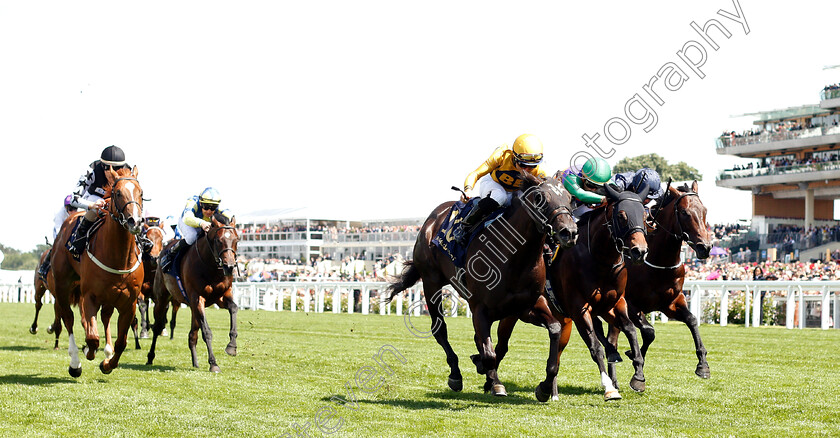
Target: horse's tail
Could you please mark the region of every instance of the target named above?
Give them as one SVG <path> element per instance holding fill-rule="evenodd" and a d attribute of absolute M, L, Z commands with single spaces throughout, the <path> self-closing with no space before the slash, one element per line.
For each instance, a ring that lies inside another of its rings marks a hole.
<path fill-rule="evenodd" d="M 407 261 L 403 263 L 405 266 L 403 270 L 396 278 L 396 279 L 389 284 L 387 291 L 390 291 L 390 296 L 386 299 L 390 302 L 397 295 L 415 284 L 420 280 L 421 276 L 419 271 L 412 261 Z"/>

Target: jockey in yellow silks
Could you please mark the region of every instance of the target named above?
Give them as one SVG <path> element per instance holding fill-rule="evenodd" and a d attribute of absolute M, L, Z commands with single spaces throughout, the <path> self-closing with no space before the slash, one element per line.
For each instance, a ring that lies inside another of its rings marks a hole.
<path fill-rule="evenodd" d="M 520 176 L 520 172 L 527 172 L 544 179 L 546 175 L 539 165 L 543 158 L 543 144 L 536 136 L 529 134 L 523 134 L 516 138 L 512 147 L 505 144 L 497 148 L 488 159 L 466 177 L 464 184 L 464 190 L 469 197 L 473 190 L 477 186 L 479 201 L 461 222 L 455 225 L 452 235 L 460 244 L 465 244 L 467 237 L 472 229 L 491 213 L 501 206 L 508 206 L 513 194 L 521 188 L 523 181 Z"/>

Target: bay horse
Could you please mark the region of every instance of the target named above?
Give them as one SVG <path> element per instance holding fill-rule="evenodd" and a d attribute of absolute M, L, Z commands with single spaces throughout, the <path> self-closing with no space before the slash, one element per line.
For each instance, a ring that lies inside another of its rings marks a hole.
<path fill-rule="evenodd" d="M 166 314 L 171 301 L 180 306 L 183 302 L 190 307 L 192 315 L 192 323 L 188 338 L 188 345 L 191 352 L 193 367 L 198 367 L 196 347 L 197 341 L 197 334 L 200 329 L 208 351 L 208 360 L 211 372 L 220 372 L 212 347 L 212 333 L 206 319 L 205 307 L 217 303 L 230 312 L 230 341 L 224 352 L 234 357 L 237 353 L 237 319 L 238 307 L 232 296 L 233 271 L 236 267 L 236 252 L 239 236 L 235 226 L 235 218 L 230 220 L 218 211 L 211 220 L 211 225 L 208 232 L 200 234 L 195 243 L 176 261 L 181 277 L 183 286 L 182 290 L 177 279 L 169 273 L 164 273 L 159 265 L 156 271 L 153 289 L 154 311 L 153 339 L 148 358 L 147 365 L 151 365 L 155 357 L 156 342 L 166 324 Z M 172 247 L 174 241 L 167 246 Z"/>
<path fill-rule="evenodd" d="M 100 309 L 108 343 L 105 353 L 106 357 L 100 364 L 100 370 L 107 375 L 118 367 L 121 355 L 125 349 L 128 330 L 135 316 L 136 304 L 144 273 L 136 238 L 141 230 L 143 193 L 137 178 L 139 171 L 135 168 L 129 169 L 109 170 L 105 172 L 107 209 L 100 228 L 90 239 L 79 260 L 75 260 L 63 244 L 71 237 L 75 222 L 81 218 L 82 212 L 71 215 L 64 223 L 56 240 L 63 245 L 54 245 L 52 256 L 52 275 L 48 275 L 49 289 L 54 292 L 56 299 L 56 311 L 60 314 L 69 337 L 70 375 L 76 377 L 81 375 L 81 363 L 73 332 L 74 316 L 71 306 L 78 304 L 86 341 L 84 352 L 88 360 L 93 360 L 100 344 L 96 316 Z M 113 357 L 110 351 L 110 318 L 115 308 L 119 311 L 117 340 L 113 347 Z"/>
<path fill-rule="evenodd" d="M 43 297 L 48 290 L 47 280 L 40 275 L 36 268 L 34 275 L 35 305 L 35 315 L 34 320 L 29 330 L 31 334 L 36 335 L 38 328 L 38 319 L 40 311 L 43 305 L 42 303 Z M 47 329 L 47 333 L 55 333 L 55 341 L 54 350 L 59 349 L 59 339 L 62 328 L 60 314 L 56 311 L 53 323 Z M 47 248 L 42 253 L 39 259 L 39 267 L 43 264 L 46 259 L 50 257 L 51 252 L 51 248 Z M 50 270 L 46 275 L 50 275 Z"/>
<path fill-rule="evenodd" d="M 520 173 L 523 183 L 521 195 L 512 197 L 511 203 L 502 216 L 480 231 L 467 248 L 466 269 L 457 267 L 452 260 L 432 243 L 445 219 L 452 215 L 453 202 L 446 202 L 435 208 L 420 229 L 414 248 L 413 259 L 389 286 L 391 299 L 421 279 L 431 319 L 432 334 L 444 350 L 450 370 L 447 383 L 451 390 L 462 391 L 463 381 L 456 354 L 451 347 L 441 304 L 441 287 L 450 283 L 470 306 L 475 334 L 475 342 L 479 355 L 473 359 L 479 372 L 487 375 L 488 381 L 484 389 L 494 395 L 505 396 L 507 391 L 498 378 L 496 359 L 490 332 L 492 323 L 534 307 L 542 292 L 545 282 L 545 266 L 542 253 L 547 239 L 566 247 L 571 246 L 576 239 L 577 229 L 569 207 L 571 196 L 555 177 L 543 180 L 527 173 Z M 556 354 L 549 354 L 546 379 L 551 382 L 556 375 Z M 556 345 L 559 329 L 549 331 L 550 346 Z M 499 237 L 505 228 L 510 238 Z M 502 247 L 510 254 L 502 254 Z M 496 258 L 490 259 L 487 254 L 491 254 Z"/>
<path fill-rule="evenodd" d="M 508 342 L 518 318 L 535 325 L 546 326 L 546 320 L 543 316 L 551 301 L 549 324 L 559 320 L 561 327 L 556 353 L 558 360 L 571 338 L 572 321 L 588 348 L 594 362 L 598 365 L 605 392 L 604 400 L 616 400 L 622 398 L 608 376 L 603 360 L 604 352 L 602 348 L 603 329 L 592 323 L 595 314 L 618 325 L 628 338 L 635 355 L 630 354 L 636 371 L 630 385 L 636 391 L 644 391 L 643 359 L 639 349 L 635 331 L 627 313 L 626 303 L 623 296 L 627 279 L 626 258 L 637 264 L 641 264 L 647 251 L 645 236 L 645 212 L 641 201 L 647 196 L 647 189 L 638 195 L 630 191 L 621 192 L 607 183 L 605 187 L 607 202 L 605 207 L 596 209 L 582 216 L 578 223 L 580 238 L 572 249 L 560 250 L 547 270 L 547 275 L 552 288 L 538 303 L 540 311 L 530 311 L 506 319 L 499 323 L 497 351 L 501 352 L 500 361 L 508 350 Z M 559 399 L 556 380 L 547 381 L 536 388 L 535 395 L 540 402 Z M 616 351 L 608 348 L 610 362 L 621 361 Z"/>
<path fill-rule="evenodd" d="M 648 236 L 649 251 L 643 265 L 628 266 L 628 279 L 625 292 L 629 316 L 634 325 L 640 329 L 642 340 L 641 353 L 643 358 L 655 337 L 654 327 L 645 319 L 645 312 L 660 311 L 670 318 L 683 322 L 687 325 L 693 337 L 698 363 L 694 373 L 701 378 L 710 378 L 710 372 L 706 356 L 707 352 L 701 340 L 697 318 L 689 311 L 683 289 L 686 271 L 680 256 L 682 243 L 687 242 L 701 260 L 708 257 L 712 246 L 712 237 L 706 227 L 706 209 L 698 194 L 698 184 L 695 180 L 690 188 L 686 185 L 676 188 L 670 187 L 652 216 L 655 229 Z M 617 342 L 617 328 L 611 327 L 608 340 L 614 346 Z M 614 365 L 609 364 L 609 373 L 615 384 L 616 379 Z"/>

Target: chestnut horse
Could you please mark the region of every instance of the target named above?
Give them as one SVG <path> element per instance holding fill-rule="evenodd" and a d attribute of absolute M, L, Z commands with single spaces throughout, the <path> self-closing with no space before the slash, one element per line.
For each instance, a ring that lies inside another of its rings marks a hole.
<path fill-rule="evenodd" d="M 157 268 L 157 258 L 163 248 L 165 232 L 161 227 L 144 225 L 144 235 L 152 244 L 151 250 L 143 253 L 144 277 L 138 302 L 138 307 L 140 314 L 140 338 L 148 339 L 148 331 L 150 327 L 148 312 L 148 304 L 153 292 L 153 286 L 156 268 Z"/>
<path fill-rule="evenodd" d="M 34 274 L 35 304 L 35 315 L 34 320 L 29 330 L 32 335 L 36 334 L 38 329 L 37 325 L 39 314 L 43 304 L 42 303 L 43 297 L 48 289 L 46 278 L 42 278 L 37 269 Z M 59 338 L 62 329 L 60 315 L 56 311 L 53 323 L 47 329 L 47 333 L 55 333 L 55 342 L 54 349 L 59 349 Z M 39 266 L 41 266 L 51 253 L 51 248 L 47 248 L 42 253 L 39 259 Z M 52 271 L 48 271 L 48 277 Z"/>
<path fill-rule="evenodd" d="M 466 269 L 456 267 L 449 257 L 441 252 L 432 242 L 445 218 L 451 215 L 452 202 L 443 203 L 433 211 L 421 228 L 414 249 L 413 259 L 396 280 L 390 284 L 390 299 L 422 279 L 434 337 L 444 349 L 449 367 L 448 386 L 456 392 L 464 388 L 457 356 L 449 343 L 447 329 L 441 306 L 441 287 L 450 283 L 470 305 L 475 333 L 475 343 L 479 353 L 474 359 L 478 372 L 488 375 L 484 390 L 499 396 L 506 396 L 506 390 L 499 380 L 490 331 L 493 322 L 533 308 L 545 286 L 545 267 L 542 253 L 547 238 L 567 247 L 575 242 L 577 231 L 569 206 L 571 196 L 557 179 L 549 178 L 544 181 L 523 172 L 522 194 L 512 198 L 511 204 L 501 217 L 480 231 L 467 248 Z M 552 381 L 556 376 L 556 354 L 549 354 L 546 381 Z M 557 345 L 558 329 L 549 331 L 551 346 Z M 510 240 L 500 236 L 503 231 L 511 236 Z M 487 255 L 492 253 L 496 259 L 489 259 Z"/>
<path fill-rule="evenodd" d="M 156 342 L 166 324 L 166 315 L 171 300 L 179 306 L 185 302 L 192 310 L 192 324 L 188 339 L 188 343 L 191 353 L 193 366 L 198 367 L 196 347 L 198 330 L 200 329 L 208 351 L 208 360 L 211 372 L 220 372 L 219 367 L 212 349 L 212 334 L 205 315 L 205 307 L 218 302 L 230 312 L 230 342 L 224 351 L 234 357 L 237 353 L 237 317 L 238 307 L 232 297 L 233 270 L 236 266 L 236 252 L 239 236 L 235 228 L 235 219 L 231 220 L 217 212 L 212 219 L 212 224 L 208 232 L 201 234 L 193 245 L 182 253 L 180 259 L 176 260 L 182 281 L 183 291 L 177 279 L 168 273 L 164 273 L 159 266 L 156 272 L 153 289 L 154 311 L 153 339 L 148 358 L 147 365 L 151 365 L 155 357 Z"/>
<path fill-rule="evenodd" d="M 706 227 L 706 209 L 699 197 L 697 181 L 689 189 L 688 185 L 677 188 L 670 187 L 659 205 L 655 210 L 652 220 L 656 227 L 648 236 L 649 252 L 643 265 L 629 267 L 625 294 L 629 315 L 634 325 L 640 329 L 642 340 L 641 353 L 643 358 L 655 337 L 654 327 L 645 319 L 645 312 L 660 311 L 669 317 L 685 323 L 691 332 L 694 341 L 698 364 L 694 373 L 701 378 L 710 378 L 710 373 L 705 348 L 700 337 L 697 319 L 688 309 L 683 289 L 685 270 L 680 257 L 682 242 L 687 242 L 701 259 L 708 258 L 712 244 L 712 237 Z M 609 341 L 614 346 L 617 342 L 617 328 L 611 327 Z M 609 373 L 614 383 L 616 379 L 614 365 L 610 364 Z"/>
<path fill-rule="evenodd" d="M 598 315 L 620 326 L 637 354 L 632 357 L 636 372 L 630 386 L 640 392 L 644 390 L 643 359 L 638 346 L 635 330 L 629 318 L 623 296 L 627 278 L 625 257 L 640 265 L 647 251 L 644 225 L 645 213 L 641 201 L 647 194 L 647 189 L 640 195 L 630 192 L 620 192 L 606 184 L 607 205 L 584 215 L 578 223 L 581 238 L 573 248 L 560 251 L 546 271 L 553 290 L 553 296 L 540 300 L 537 305 L 545 308 L 550 300 L 560 307 L 551 306 L 552 319 L 548 322 L 560 321 L 562 327 L 557 348 L 558 360 L 570 340 L 572 321 L 589 349 L 593 361 L 598 365 L 605 392 L 605 400 L 614 400 L 622 398 L 607 374 L 603 359 L 604 351 L 601 346 L 602 328 L 600 337 L 593 322 L 593 315 Z M 497 351 L 501 352 L 500 361 L 508 349 L 508 342 L 517 320 L 516 315 L 499 323 Z M 557 385 L 555 380 L 537 386 L 535 393 L 538 400 L 558 399 Z M 535 325 L 546 326 L 541 312 L 526 312 L 518 318 Z M 608 352 L 611 361 L 619 361 L 620 358 L 614 348 Z"/>
<path fill-rule="evenodd" d="M 135 317 L 136 303 L 144 273 L 136 240 L 142 226 L 142 190 L 137 179 L 138 172 L 136 167 L 132 169 L 110 170 L 106 172 L 107 186 L 105 198 L 108 202 L 107 213 L 100 228 L 90 239 L 78 262 L 76 262 L 64 245 L 71 236 L 75 222 L 80 219 L 82 212 L 71 215 L 64 223 L 56 240 L 63 245 L 54 245 L 51 266 L 52 274 L 48 276 L 49 288 L 56 296 L 56 311 L 60 314 L 69 336 L 70 376 L 77 377 L 81 375 L 81 363 L 73 332 L 74 316 L 71 305 L 78 304 L 86 339 L 85 353 L 88 360 L 93 360 L 100 344 L 96 316 L 101 307 L 106 336 L 110 338 L 110 317 L 116 308 L 119 312 L 117 340 L 113 348 L 113 354 L 106 348 L 106 357 L 100 364 L 100 370 L 106 374 L 118 367 L 121 355 L 125 349 L 128 330 Z"/>

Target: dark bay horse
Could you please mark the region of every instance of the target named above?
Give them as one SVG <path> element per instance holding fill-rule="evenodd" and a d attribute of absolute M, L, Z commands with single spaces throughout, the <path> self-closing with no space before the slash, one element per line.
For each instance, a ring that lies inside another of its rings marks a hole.
<path fill-rule="evenodd" d="M 644 391 L 643 359 L 638 346 L 635 330 L 629 318 L 623 296 L 627 278 L 625 257 L 636 263 L 641 263 L 647 251 L 644 222 L 645 214 L 641 201 L 647 195 L 646 191 L 638 195 L 631 192 L 619 192 L 611 186 L 606 185 L 607 205 L 584 215 L 578 223 L 580 239 L 573 248 L 560 251 L 555 260 L 548 268 L 547 273 L 556 301 L 561 309 L 551 306 L 552 319 L 560 322 L 562 326 L 556 351 L 558 360 L 570 340 L 572 321 L 588 347 L 592 358 L 599 368 L 602 383 L 605 388 L 605 400 L 613 400 L 622 398 L 608 376 L 603 358 L 604 354 L 601 343 L 603 328 L 599 337 L 592 319 L 597 315 L 615 323 L 621 327 L 637 354 L 632 357 L 636 372 L 630 385 L 637 391 Z M 508 341 L 517 320 L 515 316 L 501 322 L 498 329 L 499 342 L 496 350 L 502 352 L 501 360 L 508 349 Z M 538 400 L 557 399 L 557 386 L 555 380 L 544 382 L 536 388 L 535 394 Z M 545 327 L 545 319 L 538 313 L 531 311 L 518 315 L 520 320 Z M 546 307 L 553 297 L 543 298 L 537 305 Z M 609 352 L 611 361 L 620 360 L 614 348 Z"/>
<path fill-rule="evenodd" d="M 35 315 L 34 320 L 29 330 L 32 335 L 36 334 L 38 329 L 37 325 L 39 314 L 43 304 L 42 303 L 43 297 L 48 290 L 48 287 L 46 278 L 42 278 L 37 269 L 34 274 L 35 306 Z M 47 329 L 47 333 L 55 333 L 55 342 L 54 349 L 59 349 L 59 339 L 62 328 L 60 314 L 56 312 L 53 323 Z M 49 256 L 50 258 L 51 248 L 47 248 L 42 253 L 39 259 L 39 265 L 40 267 Z M 48 271 L 48 277 L 52 271 Z"/>
<path fill-rule="evenodd" d="M 125 349 L 128 330 L 135 316 L 137 298 L 144 273 L 135 236 L 141 231 L 143 193 L 137 178 L 138 172 L 136 167 L 132 169 L 108 170 L 105 174 L 108 183 L 105 197 L 108 201 L 107 212 L 100 228 L 91 238 L 79 261 L 75 261 L 64 245 L 70 236 L 74 225 L 82 213 L 71 215 L 63 224 L 52 252 L 51 275 L 48 276 L 49 288 L 56 296 L 56 312 L 60 314 L 69 336 L 70 376 L 77 377 L 81 375 L 81 364 L 73 332 L 74 316 L 71 305 L 78 304 L 86 339 L 85 353 L 88 360 L 93 360 L 100 344 L 96 317 L 101 307 L 102 320 L 106 330 L 106 337 L 110 338 L 110 318 L 115 308 L 119 311 L 117 340 L 114 346 L 113 356 L 106 350 L 106 357 L 100 364 L 100 370 L 106 374 L 118 367 L 120 357 Z"/>
<path fill-rule="evenodd" d="M 571 246 L 576 239 L 577 229 L 569 208 L 571 197 L 558 180 L 551 177 L 544 181 L 529 174 L 520 174 L 524 181 L 521 195 L 512 199 L 511 204 L 501 217 L 482 230 L 467 248 L 466 269 L 456 267 L 449 257 L 431 243 L 445 219 L 451 215 L 452 202 L 441 204 L 430 215 L 421 228 L 414 249 L 413 259 L 395 281 L 389 286 L 392 298 L 421 279 L 431 318 L 432 333 L 445 352 L 450 371 L 447 384 L 453 391 L 460 391 L 463 387 L 457 356 L 449 343 L 447 329 L 441 306 L 441 287 L 450 283 L 470 305 L 475 333 L 475 342 L 479 355 L 474 360 L 477 370 L 489 378 L 484 390 L 496 395 L 506 395 L 506 390 L 498 379 L 496 357 L 492 344 L 490 333 L 492 322 L 533 308 L 544 288 L 545 274 L 543 247 L 547 238 L 566 247 Z M 556 374 L 556 355 L 549 354 L 546 380 L 552 381 Z M 556 345 L 560 330 L 549 330 L 551 346 Z"/>
<path fill-rule="evenodd" d="M 655 224 L 655 230 L 648 236 L 649 250 L 644 265 L 628 266 L 628 278 L 625 294 L 629 315 L 634 325 L 640 329 L 642 340 L 641 353 L 644 357 L 655 336 L 654 328 L 645 317 L 646 312 L 661 311 L 668 317 L 686 323 L 694 340 L 698 364 L 694 373 L 701 378 L 709 378 L 710 374 L 705 348 L 700 337 L 697 318 L 689 311 L 682 289 L 685 278 L 685 268 L 680 257 L 682 242 L 687 242 L 701 259 L 708 258 L 712 243 L 712 237 L 706 227 L 706 209 L 699 197 L 697 181 L 691 187 L 685 186 L 677 188 L 670 187 L 659 207 L 656 207 L 652 220 Z M 615 345 L 617 341 L 617 328 L 611 328 L 609 342 Z M 609 365 L 609 373 L 615 384 L 614 364 Z"/>
<path fill-rule="evenodd" d="M 182 257 L 177 261 L 183 285 L 183 292 L 176 278 L 158 268 L 155 276 L 153 297 L 155 305 L 152 345 L 148 354 L 147 364 L 151 365 L 155 357 L 156 342 L 166 324 L 166 315 L 171 300 L 179 305 L 185 302 L 192 311 L 192 323 L 188 338 L 188 343 L 191 353 L 193 366 L 198 367 L 196 347 L 199 328 L 208 350 L 208 360 L 211 372 L 220 372 L 219 367 L 212 349 L 212 334 L 205 315 L 205 307 L 219 302 L 230 312 L 230 341 L 224 352 L 232 356 L 237 355 L 237 317 L 238 307 L 232 297 L 233 270 L 236 266 L 236 252 L 239 236 L 235 226 L 235 219 L 231 220 L 217 212 L 212 219 L 212 224 L 208 232 L 201 234 L 191 248 L 185 251 Z"/>

